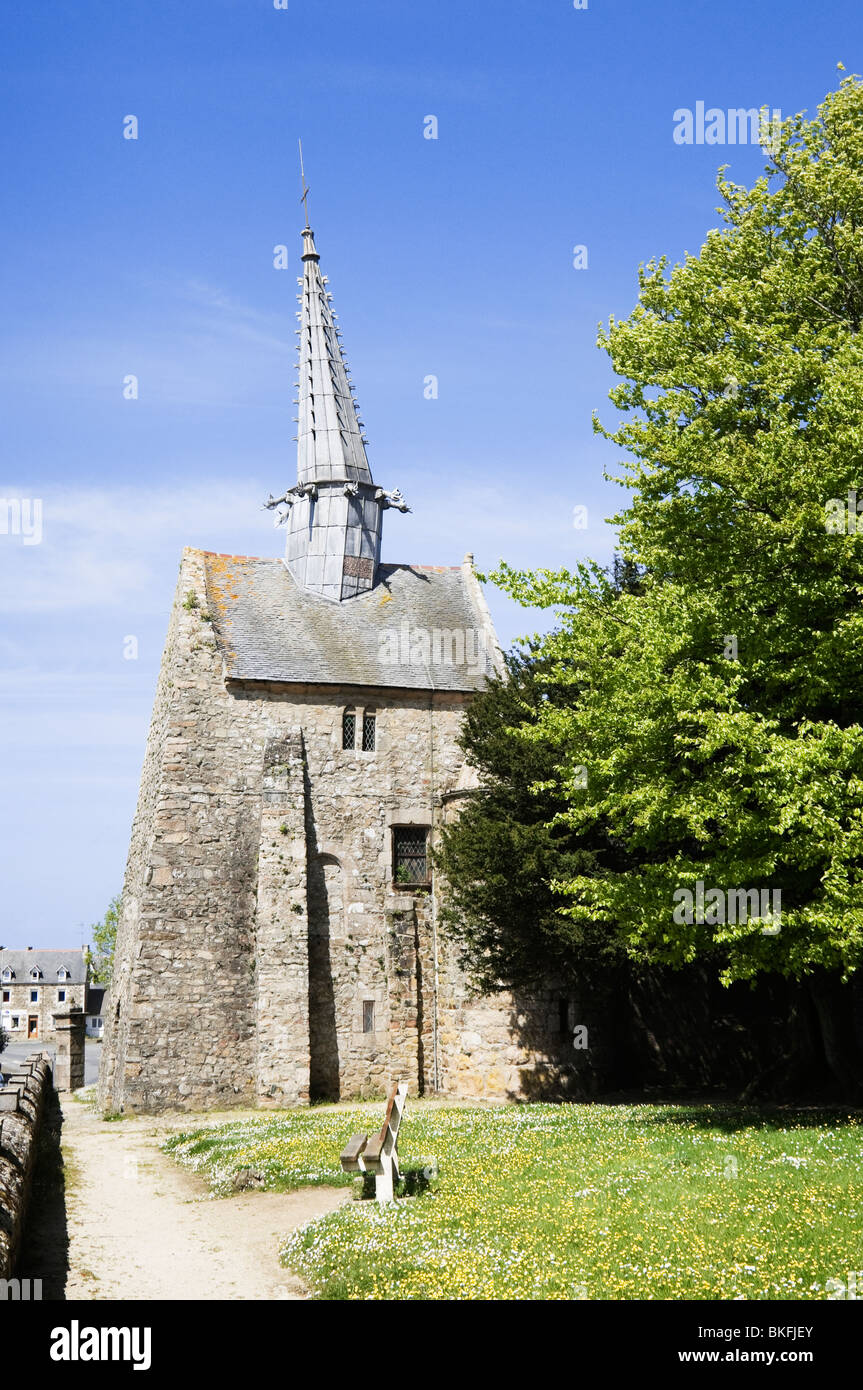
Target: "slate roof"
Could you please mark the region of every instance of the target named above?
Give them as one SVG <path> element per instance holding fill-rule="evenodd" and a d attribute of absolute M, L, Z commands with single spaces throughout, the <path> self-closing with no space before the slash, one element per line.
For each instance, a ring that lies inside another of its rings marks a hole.
<path fill-rule="evenodd" d="M 57 970 L 64 966 L 71 976 L 65 983 L 69 985 L 79 985 L 85 983 L 86 973 L 85 955 L 80 948 L 58 949 L 49 948 L 17 949 L 0 947 L 0 973 L 8 967 L 14 972 L 13 984 L 30 983 L 30 969 L 36 967 L 41 971 L 45 983 L 57 983 Z"/>
<path fill-rule="evenodd" d="M 494 668 L 497 643 L 474 576 L 463 566 L 444 567 L 380 565 L 374 589 L 338 604 L 299 587 L 282 560 L 202 552 L 207 574 L 208 608 L 228 680 L 371 686 L 428 690 L 471 691 L 481 689 Z"/>

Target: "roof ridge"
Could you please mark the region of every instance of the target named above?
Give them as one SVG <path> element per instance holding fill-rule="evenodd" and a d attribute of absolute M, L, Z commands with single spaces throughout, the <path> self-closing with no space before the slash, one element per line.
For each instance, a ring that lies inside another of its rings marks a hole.
<path fill-rule="evenodd" d="M 406 562 L 386 561 L 388 562 L 381 562 L 381 568 L 398 568 L 421 569 L 447 570 L 460 571 L 463 565 L 425 564 Z"/>
<path fill-rule="evenodd" d="M 283 557 L 248 555 L 226 552 L 216 552 L 209 550 L 202 550 L 195 547 L 187 547 L 187 549 L 206 557 L 232 559 L 240 561 L 251 560 L 267 563 L 283 564 Z M 380 569 L 392 569 L 403 568 L 418 570 L 446 570 L 459 571 L 464 567 L 460 564 L 442 564 L 418 563 L 403 561 L 381 561 Z"/>
<path fill-rule="evenodd" d="M 188 547 L 188 549 L 204 556 L 208 556 L 214 558 L 222 558 L 242 560 L 255 560 L 281 562 L 281 557 L 246 555 L 228 552 L 216 552 L 209 550 L 203 550 L 196 547 Z"/>

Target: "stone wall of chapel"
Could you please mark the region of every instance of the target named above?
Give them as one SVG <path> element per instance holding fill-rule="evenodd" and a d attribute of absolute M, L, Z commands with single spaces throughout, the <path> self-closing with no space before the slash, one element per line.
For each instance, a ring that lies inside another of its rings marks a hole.
<path fill-rule="evenodd" d="M 248 728 L 234 717 L 235 702 L 223 687 L 222 664 L 208 620 L 204 564 L 199 552 L 188 550 L 183 555 L 154 706 L 126 872 L 112 986 L 108 997 L 98 1096 L 102 1110 L 159 1110 L 171 1106 L 198 1108 L 254 1102 L 255 1019 L 252 959 L 263 746 L 251 746 Z"/>
<path fill-rule="evenodd" d="M 392 827 L 403 822 L 433 825 L 433 799 L 458 776 L 463 758 L 454 741 L 461 719 L 462 697 L 436 694 L 432 711 L 428 694 L 390 690 L 284 691 L 241 690 L 236 695 L 251 726 L 274 738 L 293 726 L 301 729 L 306 766 L 306 839 L 308 935 L 310 1097 L 384 1095 L 396 1074 L 405 1075 L 413 1094 L 431 1087 L 433 971 L 429 935 L 429 897 L 422 893 L 405 899 L 393 886 Z M 375 750 L 342 749 L 342 716 L 347 708 L 375 710 Z"/>
<path fill-rule="evenodd" d="M 412 951 L 405 948 L 405 934 L 388 927 L 387 904 L 392 895 L 391 826 L 408 806 L 414 818 L 431 820 L 433 791 L 456 780 L 463 757 L 454 743 L 464 697 L 443 692 L 431 698 L 419 691 L 227 686 L 208 618 L 205 574 L 199 552 L 184 552 L 154 709 L 129 854 L 99 1084 L 101 1109 L 207 1108 L 252 1103 L 258 1094 L 288 1104 L 300 1069 L 311 1064 L 308 1036 L 305 1057 L 268 1058 L 282 1046 L 278 1030 L 261 1023 L 256 965 L 264 755 L 268 745 L 300 731 L 303 758 L 304 828 L 306 864 L 316 931 L 326 922 L 325 941 L 332 967 L 332 1017 L 309 1028 L 326 1086 L 332 1088 L 336 1064 L 339 1094 L 382 1093 L 396 1066 L 410 1069 L 416 1087 L 424 1064 L 420 1030 L 431 1028 L 430 1008 L 423 1009 L 423 980 L 416 924 L 411 924 Z M 346 705 L 376 713 L 375 751 L 342 750 L 342 714 Z M 266 932 L 279 931 L 279 896 L 269 877 Z M 322 888 L 339 904 L 330 922 L 321 909 Z M 284 912 L 303 895 L 306 883 L 285 890 Z M 363 1031 L 363 1001 L 374 1004 L 373 1031 Z M 298 791 L 295 772 L 286 808 L 294 816 Z M 282 1063 L 295 1069 L 287 1087 L 276 1076 Z"/>
<path fill-rule="evenodd" d="M 431 823 L 442 794 L 465 784 L 463 755 L 455 742 L 467 696 L 383 689 L 227 684 L 208 618 L 206 581 L 200 552 L 184 552 L 153 715 L 128 861 L 112 989 L 107 1005 L 98 1099 L 103 1110 L 203 1109 L 233 1105 L 302 1103 L 311 1095 L 381 1095 L 399 1074 L 415 1093 L 431 1090 L 435 1073 L 434 988 L 438 981 L 437 1058 L 441 1088 L 451 1094 L 506 1099 L 556 1085 L 568 1064 L 556 1025 L 555 993 L 521 1004 L 502 997 L 478 1002 L 470 994 L 446 942 L 440 940 L 435 961 L 430 895 L 393 886 L 392 826 Z M 348 706 L 356 711 L 358 744 L 363 710 L 376 713 L 375 750 L 342 749 L 342 715 Z"/>

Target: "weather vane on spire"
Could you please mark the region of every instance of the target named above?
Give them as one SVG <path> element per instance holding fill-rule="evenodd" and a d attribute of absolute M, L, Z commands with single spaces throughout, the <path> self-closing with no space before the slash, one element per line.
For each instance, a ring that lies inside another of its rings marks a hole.
<path fill-rule="evenodd" d="M 306 229 L 309 225 L 307 200 L 310 191 L 306 183 L 305 178 L 302 149 L 302 141 L 298 140 L 303 192 L 301 198 L 304 208 L 306 223 Z"/>

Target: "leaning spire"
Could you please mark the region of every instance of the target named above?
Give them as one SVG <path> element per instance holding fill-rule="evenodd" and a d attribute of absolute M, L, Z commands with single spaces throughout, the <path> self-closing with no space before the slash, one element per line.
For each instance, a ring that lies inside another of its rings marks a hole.
<path fill-rule="evenodd" d="M 278 499 L 268 498 L 267 508 L 285 504 L 290 510 L 278 519 L 288 524 L 286 563 L 300 586 L 338 602 L 374 587 L 380 555 L 382 511 L 391 506 L 408 511 L 398 490 L 386 492 L 374 484 L 366 453 L 366 440 L 342 348 L 340 332 L 308 217 L 308 194 L 300 146 L 300 157 L 305 218 L 299 300 L 299 369 L 297 398 L 297 484 Z"/>

